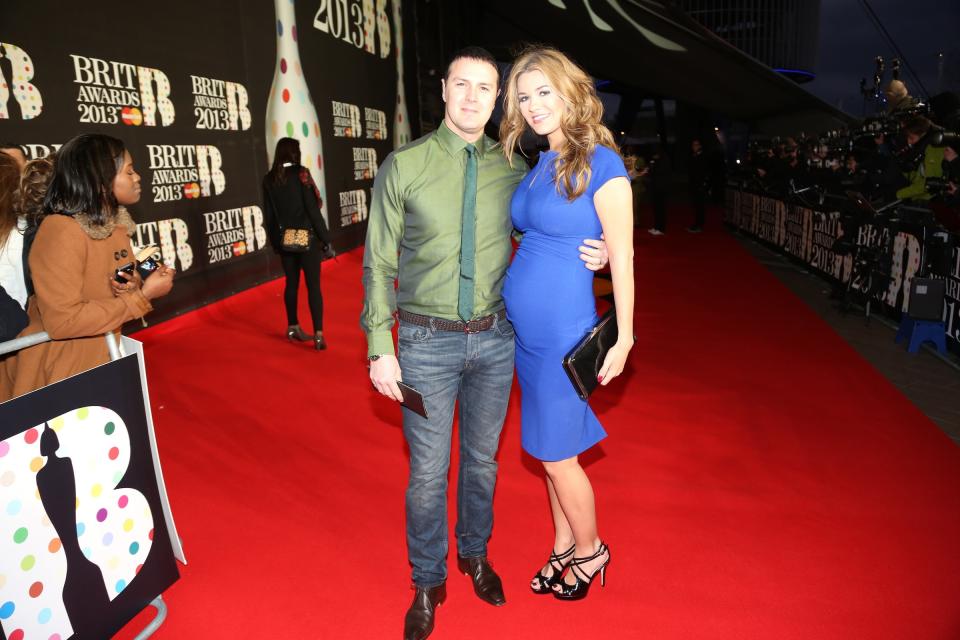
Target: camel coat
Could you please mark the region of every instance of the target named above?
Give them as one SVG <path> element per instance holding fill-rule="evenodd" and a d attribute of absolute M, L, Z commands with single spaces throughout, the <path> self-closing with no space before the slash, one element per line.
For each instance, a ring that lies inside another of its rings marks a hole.
<path fill-rule="evenodd" d="M 46 331 L 53 340 L 23 350 L 0 363 L 0 402 L 58 381 L 109 361 L 109 353 L 104 334 L 111 331 L 119 338 L 120 329 L 125 322 L 145 315 L 152 307 L 139 288 L 114 296 L 110 282 L 118 267 L 135 259 L 129 236 L 135 231 L 135 224 L 122 206 L 114 220 L 100 226 L 93 225 L 85 214 L 45 216 L 38 230 L 28 257 L 35 293 L 28 301 L 29 324 L 20 336 Z"/>

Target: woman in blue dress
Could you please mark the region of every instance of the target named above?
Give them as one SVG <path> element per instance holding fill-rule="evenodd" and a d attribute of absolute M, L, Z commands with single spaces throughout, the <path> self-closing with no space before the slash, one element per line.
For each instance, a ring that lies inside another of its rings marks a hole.
<path fill-rule="evenodd" d="M 582 268 L 576 248 L 583 240 L 604 232 L 611 268 L 619 338 L 602 365 L 599 377 L 602 386 L 621 373 L 633 343 L 633 228 L 632 195 L 626 169 L 608 129 L 602 123 L 602 105 L 596 95 L 592 79 L 560 51 L 539 46 L 524 52 L 515 62 L 506 83 L 500 136 L 509 161 L 526 127 L 547 138 L 550 149 L 540 155 L 538 163 L 515 190 L 511 205 L 512 223 L 524 236 L 505 278 L 503 293 L 509 319 L 516 330 L 516 367 L 522 393 L 522 448 L 542 462 L 555 530 L 554 546 L 548 562 L 531 581 L 532 591 L 566 600 L 583 599 L 598 572 L 602 583 L 611 552 L 598 533 L 593 489 L 577 457 L 607 435 L 587 403 L 579 398 L 562 367 L 563 357 L 597 322 L 591 272 Z"/>

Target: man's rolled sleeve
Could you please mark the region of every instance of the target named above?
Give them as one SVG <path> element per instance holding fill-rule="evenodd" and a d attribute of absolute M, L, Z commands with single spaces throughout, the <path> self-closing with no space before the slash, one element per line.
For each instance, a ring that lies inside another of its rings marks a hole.
<path fill-rule="evenodd" d="M 404 207 L 399 172 L 394 154 L 390 154 L 386 158 L 375 179 L 365 244 L 363 268 L 364 304 L 360 323 L 366 335 L 369 355 L 395 354 L 392 331 L 397 303 L 395 284 L 398 272 L 400 242 L 404 231 Z"/>

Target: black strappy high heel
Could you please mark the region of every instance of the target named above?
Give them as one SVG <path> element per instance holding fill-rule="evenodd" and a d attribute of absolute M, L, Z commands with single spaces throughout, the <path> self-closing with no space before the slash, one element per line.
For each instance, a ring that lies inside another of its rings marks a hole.
<path fill-rule="evenodd" d="M 542 595 L 552 593 L 552 587 L 561 577 L 566 567 L 571 562 L 567 559 L 572 557 L 575 550 L 575 545 L 572 545 L 568 550 L 559 555 L 554 552 L 551 552 L 548 563 L 553 570 L 553 575 L 546 577 L 541 569 L 531 580 L 531 590 L 536 594 Z M 539 587 L 533 587 L 532 580 L 538 580 Z"/>
<path fill-rule="evenodd" d="M 593 579 L 599 572 L 601 585 L 605 587 L 605 570 L 610 561 L 610 551 L 608 546 L 603 542 L 596 553 L 591 556 L 583 558 L 573 557 L 568 566 L 577 581 L 571 585 L 561 580 L 556 583 L 560 585 L 560 590 L 553 592 L 554 597 L 560 600 L 579 600 L 586 597 L 590 587 L 593 583 Z M 608 558 L 588 576 L 580 567 L 602 556 L 605 552 Z"/>

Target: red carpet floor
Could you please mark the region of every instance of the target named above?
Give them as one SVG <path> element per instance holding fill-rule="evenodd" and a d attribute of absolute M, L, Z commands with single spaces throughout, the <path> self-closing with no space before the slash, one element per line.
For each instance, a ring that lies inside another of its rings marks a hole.
<path fill-rule="evenodd" d="M 527 581 L 546 556 L 552 542 L 546 498 L 536 463 L 521 454 L 518 396 L 515 391 L 502 440 L 491 557 L 504 579 L 509 604 L 497 610 L 475 599 L 464 576 L 450 575 L 448 603 L 439 610 L 436 640 L 485 638 L 814 639 L 960 639 L 960 449 L 733 240 L 717 228 L 696 237 L 675 229 L 664 238 L 637 235 L 638 339 L 628 374 L 597 394 L 594 405 L 611 437 L 585 458 L 597 494 L 601 533 L 613 550 L 607 585 L 577 604 L 530 595 Z M 403 522 L 406 459 L 398 407 L 375 395 L 366 379 L 364 341 L 359 329 L 361 253 L 356 251 L 324 265 L 325 327 L 331 349 L 323 353 L 285 341 L 280 280 L 136 334 L 146 345 L 158 439 L 172 505 L 190 563 L 166 596 L 171 612 L 156 638 L 398 638 L 410 597 Z M 119 637 L 131 638 L 147 617 L 141 614 Z"/>

